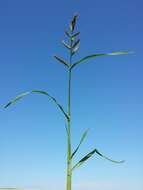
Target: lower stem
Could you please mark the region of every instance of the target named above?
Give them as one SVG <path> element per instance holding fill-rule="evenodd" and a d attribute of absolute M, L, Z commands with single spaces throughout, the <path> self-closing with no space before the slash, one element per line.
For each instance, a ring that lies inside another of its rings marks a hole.
<path fill-rule="evenodd" d="M 71 190 L 72 186 L 71 188 L 72 178 L 72 173 L 71 169 L 72 165 L 71 158 L 71 149 L 70 134 L 70 118 L 68 121 L 68 137 L 67 141 L 68 139 L 67 148 L 67 179 L 66 184 L 67 182 L 66 186 L 66 190 Z"/>
<path fill-rule="evenodd" d="M 67 175 L 67 185 L 66 189 L 69 190 L 71 190 L 71 178 L 72 176 L 71 175 Z"/>

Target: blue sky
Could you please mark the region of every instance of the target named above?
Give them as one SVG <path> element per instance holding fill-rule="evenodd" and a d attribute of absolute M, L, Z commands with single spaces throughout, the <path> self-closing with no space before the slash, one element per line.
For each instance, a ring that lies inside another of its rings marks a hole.
<path fill-rule="evenodd" d="M 82 64 L 74 70 L 72 81 L 72 104 L 71 108 L 72 120 L 72 139 L 73 147 L 76 146 L 82 133 L 86 128 L 90 128 L 88 136 L 86 140 L 83 144 L 74 162 L 96 147 L 103 153 L 115 159 L 126 159 L 125 163 L 121 165 L 115 165 L 105 160 L 101 159 L 96 155 L 75 172 L 73 178 L 73 189 L 80 190 L 91 190 L 95 189 L 100 190 L 131 190 L 135 189 L 142 190 L 143 186 L 142 178 L 143 172 L 143 140 L 142 136 L 143 132 L 143 121 L 142 117 L 143 109 L 143 77 L 142 73 L 143 69 L 142 61 L 143 57 L 143 47 L 141 42 L 143 30 L 143 26 L 142 22 L 143 14 L 142 10 L 143 2 L 138 0 L 110 1 L 100 0 L 101 1 L 92 0 L 84 1 L 54 0 L 50 1 L 46 0 L 27 0 L 23 1 L 13 0 L 0 0 L 0 84 L 1 88 L 0 97 L 0 105 L 7 103 L 10 99 L 23 92 L 35 89 L 45 90 L 51 93 L 66 109 L 67 85 L 67 74 L 63 65 L 57 63 L 52 57 L 55 53 L 63 57 L 67 58 L 67 52 L 60 42 L 64 37 L 64 29 L 68 27 L 69 20 L 75 11 L 80 13 L 78 25 L 81 32 L 81 47 L 79 53 L 75 58 L 77 60 L 82 57 L 93 53 L 129 50 L 137 52 L 133 55 L 129 55 L 106 57 L 100 57 Z M 0 187 L 26 187 L 47 188 L 53 190 L 65 188 L 66 154 L 66 144 L 65 121 L 62 115 L 59 111 L 46 97 L 38 95 L 32 95 L 26 97 L 14 106 L 10 107 L 6 110 L 1 109 L 0 114 Z"/>

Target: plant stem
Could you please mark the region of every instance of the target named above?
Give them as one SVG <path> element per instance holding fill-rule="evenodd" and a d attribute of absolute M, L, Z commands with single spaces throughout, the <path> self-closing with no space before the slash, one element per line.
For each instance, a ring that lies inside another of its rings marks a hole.
<path fill-rule="evenodd" d="M 68 127 L 67 131 L 68 133 L 67 137 L 68 135 L 67 142 L 67 183 L 66 190 L 71 190 L 72 186 L 71 188 L 72 173 L 71 169 L 72 169 L 71 151 L 71 117 L 70 104 L 71 100 L 70 102 L 71 94 L 71 70 L 69 67 L 68 78 Z M 70 66 L 72 63 L 72 49 L 70 52 Z M 72 39 L 71 41 L 71 48 L 72 46 Z"/>
<path fill-rule="evenodd" d="M 72 166 L 70 165 L 72 164 L 71 161 L 71 135 L 70 126 L 71 122 L 70 115 L 70 94 L 71 86 L 70 88 L 71 84 L 71 71 L 69 71 L 69 75 L 68 88 L 68 117 L 69 115 L 68 122 L 68 129 L 67 127 L 68 132 L 67 135 L 68 133 L 67 144 L 67 190 L 71 190 L 71 179 L 72 175 L 71 170 Z"/>

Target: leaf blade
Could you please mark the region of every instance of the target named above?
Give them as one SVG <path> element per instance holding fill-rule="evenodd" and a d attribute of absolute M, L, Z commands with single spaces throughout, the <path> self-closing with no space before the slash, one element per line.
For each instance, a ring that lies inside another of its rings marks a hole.
<path fill-rule="evenodd" d="M 71 46 L 67 44 L 64 40 L 62 40 L 62 44 L 69 50 L 71 49 Z"/>
<path fill-rule="evenodd" d="M 80 44 L 80 39 L 79 39 L 73 44 L 72 49 L 73 49 L 78 45 Z"/>
<path fill-rule="evenodd" d="M 71 39 L 74 40 L 80 33 L 81 32 L 77 32 L 71 36 Z"/>
<path fill-rule="evenodd" d="M 85 156 L 76 164 L 75 165 L 72 169 L 73 170 L 80 167 L 83 163 L 89 159 L 93 154 L 94 156 L 94 152 L 95 153 L 104 158 L 104 159 L 108 159 L 107 160 L 112 162 L 118 164 L 125 162 L 124 160 L 119 161 L 113 160 L 109 158 L 106 156 L 105 156 L 102 154 L 95 148 L 96 149 L 94 149 Z"/>
<path fill-rule="evenodd" d="M 17 96 L 15 96 L 17 97 L 13 99 L 4 106 L 4 108 L 6 108 L 13 104 L 14 104 L 18 101 L 22 99 L 23 97 L 28 95 L 32 93 L 39 93 L 45 95 L 47 95 L 56 105 L 62 112 L 67 119 L 69 119 L 68 115 L 64 110 L 62 106 L 58 103 L 56 99 L 47 92 L 39 90 L 33 90 L 30 92 L 26 92 L 21 94 Z"/>
<path fill-rule="evenodd" d="M 30 94 L 30 92 L 25 92 L 17 96 L 6 104 L 4 107 L 5 108 L 9 107 L 10 105 L 14 104 L 25 96 L 28 96 L 26 95 Z"/>
<path fill-rule="evenodd" d="M 75 14 L 72 19 L 70 23 L 70 31 L 73 32 L 75 28 L 76 23 L 78 16 L 78 14 Z"/>
<path fill-rule="evenodd" d="M 72 50 L 72 55 L 73 55 L 78 52 L 79 48 L 79 45 L 78 45 L 73 49 Z"/>
<path fill-rule="evenodd" d="M 66 31 L 64 31 L 67 37 L 71 38 L 71 36 L 68 31 L 64 30 Z"/>
<path fill-rule="evenodd" d="M 105 53 L 93 54 L 86 56 L 82 58 L 78 61 L 72 64 L 73 65 L 69 68 L 71 69 L 75 68 L 74 67 L 82 62 L 86 61 L 86 60 L 100 56 L 108 56 L 119 55 L 123 55 L 131 53 L 127 51 L 120 51 L 122 52 L 117 52 Z"/>
<path fill-rule="evenodd" d="M 59 61 L 59 62 L 63 64 L 67 67 L 69 67 L 69 65 L 65 60 L 60 57 L 56 55 L 54 55 L 54 58 Z"/>
<path fill-rule="evenodd" d="M 89 130 L 89 129 L 90 128 L 86 129 L 82 136 L 78 146 L 77 147 L 73 153 L 72 152 L 71 158 L 71 160 L 76 153 L 80 147 L 86 136 Z"/>
<path fill-rule="evenodd" d="M 72 55 L 73 55 L 79 50 L 80 44 L 80 39 L 79 39 L 73 44 L 72 49 Z"/>
<path fill-rule="evenodd" d="M 33 93 L 39 93 L 45 95 L 46 95 L 55 103 L 65 116 L 68 120 L 69 118 L 67 114 L 64 110 L 62 106 L 58 103 L 56 99 L 47 92 L 39 90 L 32 90 Z"/>

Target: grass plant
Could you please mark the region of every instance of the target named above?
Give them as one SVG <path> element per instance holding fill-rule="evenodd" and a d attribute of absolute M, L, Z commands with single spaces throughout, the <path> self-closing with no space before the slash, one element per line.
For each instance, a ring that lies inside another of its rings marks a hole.
<path fill-rule="evenodd" d="M 114 163 L 123 163 L 124 161 L 125 160 L 117 161 L 110 158 L 109 158 L 103 154 L 96 148 L 95 148 L 88 153 L 76 163 L 73 163 L 73 159 L 76 155 L 79 150 L 80 147 L 86 137 L 89 130 L 90 129 L 86 129 L 82 135 L 80 141 L 79 139 L 79 143 L 75 149 L 72 148 L 71 143 L 71 85 L 72 73 L 76 67 L 77 67 L 83 63 L 87 60 L 93 59 L 99 57 L 105 56 L 109 56 L 122 55 L 130 53 L 131 52 L 125 51 L 106 53 L 96 53 L 89 55 L 86 56 L 78 60 L 74 61 L 74 56 L 78 53 L 80 45 L 80 37 L 79 39 L 80 32 L 77 28 L 76 25 L 78 16 L 77 14 L 72 17 L 72 18 L 69 24 L 69 29 L 65 31 L 65 35 L 67 38 L 67 43 L 66 41 L 62 41 L 62 43 L 67 50 L 68 50 L 69 55 L 69 59 L 68 61 L 57 55 L 54 55 L 54 57 L 58 63 L 62 64 L 67 71 L 68 73 L 68 82 L 67 89 L 68 93 L 67 102 L 67 111 L 59 104 L 55 97 L 51 96 L 48 92 L 40 90 L 33 90 L 29 92 L 25 92 L 19 95 L 15 98 L 13 99 L 4 106 L 4 108 L 6 108 L 15 103 L 24 97 L 32 93 L 34 94 L 37 93 L 48 97 L 59 109 L 65 118 L 65 119 L 67 123 L 66 127 L 67 141 L 67 171 L 66 186 L 66 190 L 71 190 L 72 188 L 72 176 L 74 171 L 86 162 L 90 158 L 95 154 Z"/>

